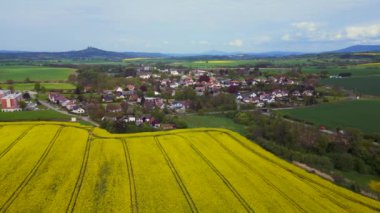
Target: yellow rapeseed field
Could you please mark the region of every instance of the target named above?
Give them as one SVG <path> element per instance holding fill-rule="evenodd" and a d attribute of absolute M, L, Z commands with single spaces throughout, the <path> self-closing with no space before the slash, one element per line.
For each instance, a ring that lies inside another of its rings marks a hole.
<path fill-rule="evenodd" d="M 99 128 L 93 128 L 76 124 L 55 122 L 20 122 L 18 123 L 0 123 L 0 212 L 380 212 L 380 202 L 337 186 L 332 183 L 291 164 L 275 156 L 238 134 L 224 129 L 192 129 L 163 132 L 128 134 L 111 134 Z"/>
<path fill-rule="evenodd" d="M 356 66 L 363 67 L 368 67 L 366 68 L 373 67 L 380 67 L 380 63 L 368 63 L 364 64 L 360 64 Z"/>

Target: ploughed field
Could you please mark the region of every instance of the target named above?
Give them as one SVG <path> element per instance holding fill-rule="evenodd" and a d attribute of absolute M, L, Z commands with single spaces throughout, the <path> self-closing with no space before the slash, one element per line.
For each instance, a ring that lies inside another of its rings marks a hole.
<path fill-rule="evenodd" d="M 115 135 L 100 129 L 67 123 L 39 122 L 21 122 L 17 123 L 0 123 L 0 212 L 151 212 L 307 212 L 380 212 L 380 202 L 349 191 L 301 169 L 278 158 L 236 133 L 221 129 L 192 129 L 163 132 Z"/>

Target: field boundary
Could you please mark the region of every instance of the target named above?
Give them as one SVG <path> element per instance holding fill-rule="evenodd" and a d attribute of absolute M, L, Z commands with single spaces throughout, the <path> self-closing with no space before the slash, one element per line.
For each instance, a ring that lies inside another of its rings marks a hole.
<path fill-rule="evenodd" d="M 186 199 L 191 211 L 194 212 L 198 212 L 198 210 L 191 196 L 182 180 L 173 163 L 163 147 L 162 146 L 157 136 L 155 136 L 154 139 L 158 147 L 162 153 L 167 163 L 175 178 L 175 179 L 181 190 Z"/>
<path fill-rule="evenodd" d="M 121 140 L 123 147 L 128 173 L 129 182 L 130 192 L 131 211 L 133 213 L 139 211 L 138 206 L 137 193 L 135 181 L 134 173 L 131 159 L 129 150 L 126 139 L 121 139 Z"/>
<path fill-rule="evenodd" d="M 34 176 L 39 168 L 50 152 L 53 146 L 57 140 L 64 127 L 62 125 L 57 131 L 45 150 L 36 164 L 28 174 L 18 187 L 7 200 L 1 207 L 0 210 L 5 212 L 12 204 L 19 194 L 25 187 Z"/>
<path fill-rule="evenodd" d="M 67 207 L 66 212 L 73 212 L 75 208 L 76 204 L 81 188 L 84 178 L 87 167 L 89 156 L 91 146 L 92 136 L 92 132 L 91 130 L 87 132 L 89 133 L 86 143 L 85 152 L 83 158 L 81 167 L 76 183 L 71 195 L 69 203 Z"/>

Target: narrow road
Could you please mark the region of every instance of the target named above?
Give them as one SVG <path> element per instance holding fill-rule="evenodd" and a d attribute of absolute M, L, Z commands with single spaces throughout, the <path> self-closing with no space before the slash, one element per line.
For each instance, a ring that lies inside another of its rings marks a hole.
<path fill-rule="evenodd" d="M 46 107 L 52 110 L 59 112 L 59 113 L 67 115 L 78 118 L 87 122 L 88 122 L 97 127 L 99 126 L 99 124 L 90 119 L 88 116 L 84 116 L 76 115 L 70 113 L 65 110 L 63 110 L 57 106 L 52 104 L 47 101 L 39 100 L 40 103 Z M 35 97 L 37 94 L 37 93 L 33 91 L 29 91 L 27 92 L 31 95 L 32 99 L 35 99 Z"/>
<path fill-rule="evenodd" d="M 57 106 L 53 105 L 47 101 L 39 100 L 40 103 L 46 107 L 53 110 L 58 112 L 62 114 L 64 114 L 81 119 L 92 124 L 93 125 L 98 127 L 99 125 L 99 124 L 91 120 L 88 116 L 84 116 L 76 115 L 70 113 L 65 110 L 63 110 Z"/>

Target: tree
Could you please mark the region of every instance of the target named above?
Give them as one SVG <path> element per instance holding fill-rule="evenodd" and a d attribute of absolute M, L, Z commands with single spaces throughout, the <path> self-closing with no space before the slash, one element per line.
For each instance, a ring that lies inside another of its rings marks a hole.
<path fill-rule="evenodd" d="M 41 90 L 41 84 L 38 82 L 37 81 L 34 85 L 34 90 L 38 92 Z"/>
<path fill-rule="evenodd" d="M 24 92 L 26 93 L 22 93 L 24 94 L 22 95 L 23 99 L 28 100 L 32 99 L 31 98 L 30 94 L 28 92 Z"/>
<path fill-rule="evenodd" d="M 327 136 L 323 135 L 322 133 L 317 140 L 315 145 L 315 149 L 318 154 L 325 154 L 328 146 L 329 141 Z"/>
<path fill-rule="evenodd" d="M 24 82 L 26 83 L 30 83 L 31 81 L 29 77 L 27 77 Z"/>
<path fill-rule="evenodd" d="M 10 85 L 9 87 L 8 85 L 8 90 L 10 90 L 13 94 L 15 90 L 14 87 L 15 86 Z"/>
<path fill-rule="evenodd" d="M 305 97 L 304 99 L 305 105 L 309 106 L 307 105 L 313 105 L 318 103 L 316 98 L 313 96 L 309 96 L 311 97 Z"/>
<path fill-rule="evenodd" d="M 46 92 L 46 89 L 43 85 L 40 90 L 43 94 L 44 93 Z"/>
<path fill-rule="evenodd" d="M 78 85 L 75 90 L 74 93 L 80 95 L 78 94 L 82 94 L 84 90 L 84 87 L 82 85 Z"/>
<path fill-rule="evenodd" d="M 19 104 L 20 108 L 24 110 L 27 106 L 26 102 L 24 101 L 19 101 Z"/>
<path fill-rule="evenodd" d="M 95 103 L 89 105 L 87 110 L 89 115 L 91 119 L 99 121 L 103 116 L 104 118 L 105 113 L 105 109 L 104 108 L 101 104 Z"/>
<path fill-rule="evenodd" d="M 243 125 L 248 125 L 251 119 L 248 113 L 242 112 L 240 112 L 236 114 L 234 118 L 234 121 L 238 123 L 245 124 Z"/>
<path fill-rule="evenodd" d="M 77 80 L 77 75 L 75 74 L 70 74 L 68 78 L 68 81 L 71 83 L 75 83 Z"/>
<path fill-rule="evenodd" d="M 188 87 L 184 87 L 186 88 L 179 89 L 176 91 L 175 98 L 177 100 L 194 100 L 196 97 L 196 93 L 193 88 Z"/>
<path fill-rule="evenodd" d="M 206 75 L 203 75 L 199 77 L 198 82 L 210 82 L 210 77 Z"/>
<path fill-rule="evenodd" d="M 339 170 L 346 171 L 350 171 L 354 169 L 354 159 L 352 156 L 352 155 L 345 153 L 337 153 L 335 154 L 331 154 L 330 157 L 332 160 L 335 168 Z"/>

